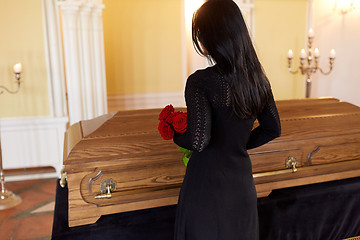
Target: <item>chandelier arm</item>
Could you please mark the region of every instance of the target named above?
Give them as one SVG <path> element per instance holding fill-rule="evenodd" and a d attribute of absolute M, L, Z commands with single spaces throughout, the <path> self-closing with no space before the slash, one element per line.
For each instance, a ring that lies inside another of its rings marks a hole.
<path fill-rule="evenodd" d="M 333 68 L 328 69 L 330 70 L 326 72 L 324 71 L 319 67 L 318 66 L 319 71 L 324 75 L 329 75 L 331 73 L 332 69 Z"/>
<path fill-rule="evenodd" d="M 299 69 L 296 70 L 288 69 L 289 72 L 293 74 L 297 74 L 299 71 Z"/>
<path fill-rule="evenodd" d="M 18 92 L 19 92 L 20 88 L 20 84 L 19 83 L 17 89 L 13 91 L 14 90 L 11 90 L 4 86 L 0 86 L 0 89 L 4 89 L 5 90 L 9 93 L 14 94 Z M 0 94 L 3 94 L 4 92 L 5 91 L 0 91 Z"/>

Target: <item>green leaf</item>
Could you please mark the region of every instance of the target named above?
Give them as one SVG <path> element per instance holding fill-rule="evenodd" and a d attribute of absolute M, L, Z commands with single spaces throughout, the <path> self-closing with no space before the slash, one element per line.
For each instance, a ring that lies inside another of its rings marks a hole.
<path fill-rule="evenodd" d="M 180 148 L 180 151 L 184 153 L 183 156 L 183 161 L 185 166 L 187 166 L 189 160 L 193 152 L 193 151 L 183 148 Z"/>

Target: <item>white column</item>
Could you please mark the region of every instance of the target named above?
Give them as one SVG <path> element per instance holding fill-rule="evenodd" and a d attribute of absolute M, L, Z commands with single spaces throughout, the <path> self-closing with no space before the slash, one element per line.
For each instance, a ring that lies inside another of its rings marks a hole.
<path fill-rule="evenodd" d="M 60 8 L 61 12 L 62 25 L 63 37 L 63 42 L 65 65 L 65 69 L 67 88 L 68 101 L 69 115 L 70 125 L 84 119 L 84 106 L 82 89 L 81 82 L 81 65 L 79 49 L 79 15 L 81 2 L 77 1 L 59 1 L 58 4 Z"/>
<path fill-rule="evenodd" d="M 105 54 L 104 45 L 103 30 L 102 11 L 105 5 L 98 3 L 96 3 L 93 8 L 91 17 L 92 25 L 92 41 L 93 45 L 91 49 L 92 49 L 93 60 L 93 75 L 95 80 L 94 89 L 95 99 L 98 99 L 95 103 L 95 110 L 99 116 L 100 115 L 107 113 L 107 94 L 106 85 L 105 62 Z"/>
<path fill-rule="evenodd" d="M 107 113 L 107 100 L 106 87 L 105 64 L 103 35 L 102 18 L 102 11 L 104 7 L 100 0 L 64 0 L 58 2 L 62 15 L 63 31 L 63 43 L 65 58 L 65 64 L 68 94 L 68 98 L 70 125 L 81 120 L 93 118 L 101 115 Z"/>
<path fill-rule="evenodd" d="M 66 94 L 65 85 L 65 78 L 62 54 L 61 38 L 60 33 L 60 25 L 58 19 L 58 10 L 56 4 L 56 0 L 42 0 L 43 12 L 44 33 L 45 37 L 46 53 L 49 84 L 49 97 L 51 116 L 56 117 L 62 117 L 67 116 Z"/>
<path fill-rule="evenodd" d="M 92 53 L 91 44 L 92 40 L 91 29 L 91 13 L 93 4 L 89 3 L 84 3 L 80 9 L 80 36 L 81 68 L 81 81 L 82 79 L 81 85 L 83 86 L 82 90 L 83 102 L 84 103 L 83 110 L 85 119 L 89 119 L 95 117 L 94 104 L 94 100 L 93 88 L 96 86 L 93 86 L 93 80 L 92 68 L 94 67 L 92 64 L 92 60 L 94 57 Z"/>

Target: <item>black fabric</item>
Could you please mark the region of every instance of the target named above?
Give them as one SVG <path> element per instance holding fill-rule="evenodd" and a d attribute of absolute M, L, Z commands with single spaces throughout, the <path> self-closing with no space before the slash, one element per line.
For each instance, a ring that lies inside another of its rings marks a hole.
<path fill-rule="evenodd" d="M 57 240 L 109 240 L 113 239 L 120 240 L 171 240 L 173 237 L 176 205 L 142 210 L 102 216 L 100 218 L 97 222 L 93 224 L 69 228 L 68 223 L 68 189 L 66 185 L 65 189 L 61 187 L 58 180 L 56 194 L 56 198 L 52 234 L 52 239 Z"/>
<path fill-rule="evenodd" d="M 350 179 L 277 190 L 273 191 L 267 198 L 258 199 L 258 206 L 260 233 L 260 240 L 338 240 L 351 237 L 360 236 L 360 177 Z M 173 240 L 176 205 L 102 216 L 95 224 L 68 228 L 68 187 L 61 188 L 58 182 L 56 193 L 56 199 L 53 226 L 52 240 L 81 240 L 85 239 L 108 240 L 114 239 L 123 240 Z"/>
<path fill-rule="evenodd" d="M 260 226 L 260 240 L 286 239 L 293 240 L 338 240 L 358 236 L 360 236 L 360 177 L 356 178 L 348 179 L 343 180 L 277 190 L 272 192 L 267 198 L 258 199 L 258 203 Z"/>
<path fill-rule="evenodd" d="M 279 136 L 281 131 L 279 116 L 272 95 L 257 118 L 260 124 L 256 129 L 252 130 L 255 118 L 247 119 L 241 119 L 233 113 L 230 97 L 231 90 L 228 81 L 217 70 L 217 66 L 213 66 L 202 70 L 198 70 L 188 78 L 185 91 L 185 97 L 187 108 L 187 131 L 182 135 L 174 135 L 174 142 L 180 146 L 194 151 L 188 163 L 179 198 L 175 224 L 175 240 L 254 240 L 258 239 L 258 220 L 256 200 L 256 192 L 252 172 L 251 161 L 247 152 L 247 148 L 253 148 L 264 144 Z"/>
<path fill-rule="evenodd" d="M 260 240 L 338 240 L 351 237 L 360 236 L 360 177 L 356 178 L 297 187 L 277 190 L 273 191 L 267 198 L 258 199 L 258 206 L 260 233 Z M 58 182 L 56 193 L 56 199 L 53 226 L 52 239 L 64 240 L 97 239 L 105 240 L 109 239 L 130 240 L 173 240 L 176 205 L 102 216 L 95 224 L 68 228 L 68 187 L 61 188 Z"/>

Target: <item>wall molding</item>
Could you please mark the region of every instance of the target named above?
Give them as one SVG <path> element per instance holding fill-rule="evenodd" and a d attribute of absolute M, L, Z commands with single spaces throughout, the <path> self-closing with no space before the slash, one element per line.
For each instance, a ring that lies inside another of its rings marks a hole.
<path fill-rule="evenodd" d="M 11 180 L 18 180 L 51 177 L 59 177 L 62 166 L 62 161 L 64 138 L 64 134 L 68 120 L 68 117 L 26 117 L 18 118 L 4 118 L 0 119 L 0 128 L 2 151 L 4 169 L 12 169 L 49 166 L 54 167 L 56 171 L 55 173 L 40 174 L 25 176 L 16 176 L 6 177 L 6 181 Z"/>
<path fill-rule="evenodd" d="M 153 108 L 162 108 L 171 103 L 175 107 L 181 107 L 185 106 L 184 93 L 182 92 L 161 92 L 159 93 L 150 93 L 134 94 L 112 95 L 108 95 L 108 104 L 109 112 L 120 110 L 146 109 Z"/>

